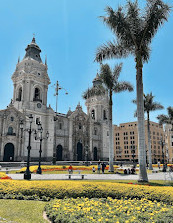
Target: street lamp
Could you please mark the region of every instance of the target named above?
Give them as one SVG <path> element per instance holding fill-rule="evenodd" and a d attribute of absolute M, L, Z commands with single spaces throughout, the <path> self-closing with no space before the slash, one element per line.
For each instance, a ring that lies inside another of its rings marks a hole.
<path fill-rule="evenodd" d="M 37 127 L 38 125 L 38 131 L 35 130 L 34 135 L 35 133 L 35 140 L 40 140 L 40 144 L 39 155 L 39 163 L 38 168 L 36 173 L 38 174 L 42 174 L 41 165 L 41 159 L 42 147 L 42 143 L 43 139 L 48 139 L 49 135 L 49 133 L 47 130 L 46 134 L 46 138 L 43 138 L 42 133 L 43 133 L 43 129 L 41 123 L 42 122 L 38 122 Z M 37 136 L 37 133 L 39 133 L 39 136 Z"/>
<path fill-rule="evenodd" d="M 31 126 L 33 121 L 33 117 L 31 113 L 29 116 L 29 121 L 30 125 L 29 129 L 25 129 L 25 131 L 28 131 L 29 135 L 28 148 L 27 146 L 28 152 L 27 163 L 27 167 L 25 172 L 24 175 L 24 179 L 30 180 L 31 178 L 31 173 L 29 168 L 30 164 L 30 158 L 31 142 L 31 135 L 32 131 Z M 20 124 L 20 128 L 22 131 L 23 127 L 23 122 L 21 119 Z"/>
<path fill-rule="evenodd" d="M 164 142 L 163 137 L 161 137 L 160 142 L 162 149 L 162 160 L 163 168 L 163 172 L 167 172 L 166 171 L 164 163 L 164 152 L 165 140 Z"/>
<path fill-rule="evenodd" d="M 147 154 L 148 150 L 146 150 L 146 164 L 148 168 L 148 155 Z"/>
<path fill-rule="evenodd" d="M 65 94 L 68 95 L 68 93 L 66 89 L 60 86 L 58 80 L 55 85 L 54 83 L 55 88 L 55 92 L 54 96 L 56 96 L 56 116 L 54 120 L 55 122 L 54 137 L 54 142 L 53 157 L 53 165 L 57 164 L 56 163 L 56 121 L 58 120 L 57 117 L 57 112 L 58 100 L 58 96 L 59 90 L 65 90 Z"/>

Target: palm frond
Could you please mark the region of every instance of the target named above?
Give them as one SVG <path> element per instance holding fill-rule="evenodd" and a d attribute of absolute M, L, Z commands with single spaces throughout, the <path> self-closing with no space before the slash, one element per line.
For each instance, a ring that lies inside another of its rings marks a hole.
<path fill-rule="evenodd" d="M 130 51 L 123 46 L 115 42 L 115 41 L 113 42 L 109 41 L 111 42 L 107 42 L 107 44 L 103 44 L 102 46 L 98 48 L 96 52 L 95 61 L 100 62 L 101 62 L 106 59 L 119 58 L 123 58 L 121 57 L 126 58 L 130 53 Z"/>
<path fill-rule="evenodd" d="M 171 7 L 167 4 L 160 0 L 148 0 L 147 6 L 145 12 L 146 10 L 146 14 L 144 18 L 145 23 L 142 32 L 141 47 L 144 43 L 144 45 L 148 45 L 157 32 L 159 27 L 166 21 L 167 21 Z"/>
<path fill-rule="evenodd" d="M 169 117 L 170 116 L 164 115 L 163 114 L 158 116 L 157 117 L 158 121 L 159 119 L 159 123 L 160 125 L 165 124 L 171 124 Z"/>
<path fill-rule="evenodd" d="M 112 72 L 110 66 L 107 64 L 102 64 L 100 70 L 100 76 L 103 82 L 106 86 L 106 88 L 110 89 L 114 88 L 113 87 L 114 82 Z"/>
<path fill-rule="evenodd" d="M 117 79 L 118 79 L 122 70 L 122 65 L 123 65 L 121 62 L 120 64 L 115 66 L 113 70 L 113 75 L 117 81 Z"/>
<path fill-rule="evenodd" d="M 169 106 L 167 109 L 169 118 L 173 121 L 173 107 Z"/>
<path fill-rule="evenodd" d="M 129 90 L 127 91 L 132 92 L 134 89 L 132 85 L 128 82 L 124 81 L 120 81 L 122 82 L 119 82 L 115 85 L 113 91 L 114 89 L 114 92 L 118 93 L 124 91 Z"/>
<path fill-rule="evenodd" d="M 87 99 L 94 96 L 104 95 L 106 91 L 104 87 L 101 85 L 97 85 L 99 86 L 92 87 L 86 90 L 83 94 L 83 96 L 82 94 L 83 99 Z"/>

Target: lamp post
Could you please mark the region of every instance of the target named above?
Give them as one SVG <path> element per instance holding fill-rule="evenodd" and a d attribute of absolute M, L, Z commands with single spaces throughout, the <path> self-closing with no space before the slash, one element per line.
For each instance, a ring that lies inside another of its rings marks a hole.
<path fill-rule="evenodd" d="M 166 172 L 166 169 L 164 159 L 164 152 L 165 140 L 164 142 L 163 137 L 161 137 L 160 142 L 162 149 L 162 158 L 163 170 L 161 171 Z"/>
<path fill-rule="evenodd" d="M 38 125 L 38 131 L 35 130 L 34 135 L 35 133 L 35 140 L 39 139 L 40 141 L 39 157 L 39 163 L 38 168 L 36 173 L 38 174 L 42 174 L 41 163 L 41 159 L 42 147 L 42 143 L 43 139 L 48 139 L 49 135 L 49 133 L 47 130 L 46 134 L 46 138 L 43 138 L 42 133 L 43 133 L 43 129 L 41 123 L 42 122 L 38 122 L 37 127 Z M 38 132 L 40 136 L 37 136 L 37 134 Z"/>
<path fill-rule="evenodd" d="M 54 86 L 55 86 L 55 92 L 54 96 L 56 96 L 56 116 L 54 120 L 55 122 L 54 137 L 54 142 L 53 157 L 53 165 L 57 164 L 56 163 L 56 121 L 58 120 L 57 117 L 57 112 L 58 100 L 58 96 L 59 90 L 63 90 L 61 89 L 65 90 L 65 94 L 68 95 L 68 93 L 65 88 L 64 88 L 60 86 L 58 80 Z"/>
<path fill-rule="evenodd" d="M 31 173 L 29 168 L 30 164 L 30 158 L 31 142 L 31 135 L 32 131 L 31 126 L 33 121 L 33 117 L 31 113 L 29 116 L 29 121 L 30 125 L 29 129 L 26 129 L 27 132 L 28 130 L 29 136 L 28 146 L 27 148 L 28 152 L 27 161 L 27 166 L 26 170 L 24 174 L 24 179 L 30 180 L 31 178 Z M 23 129 L 23 121 L 21 121 L 20 124 L 20 129 Z"/>

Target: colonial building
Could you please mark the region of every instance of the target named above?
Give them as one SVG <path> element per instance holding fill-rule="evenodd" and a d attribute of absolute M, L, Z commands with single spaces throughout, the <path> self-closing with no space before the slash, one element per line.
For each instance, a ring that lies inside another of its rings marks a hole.
<path fill-rule="evenodd" d="M 94 94 L 90 95 L 86 98 L 87 114 L 83 112 L 82 107 L 78 104 L 75 111 L 70 110 L 65 114 L 55 113 L 49 104 L 47 107 L 47 94 L 50 81 L 47 70 L 48 71 L 47 62 L 43 63 L 40 56 L 41 50 L 33 38 L 31 43 L 27 46 L 25 55 L 22 61 L 18 61 L 16 68 L 12 76 L 12 79 L 14 88 L 13 99 L 7 108 L 0 111 L 0 161 L 19 161 L 27 159 L 27 152 L 28 141 L 29 115 L 32 114 L 33 118 L 32 127 L 33 131 L 31 137 L 31 160 L 38 160 L 40 142 L 34 138 L 34 130 L 37 129 L 37 124 L 41 122 L 43 129 L 43 137 L 48 130 L 49 134 L 49 138 L 44 140 L 42 146 L 42 159 L 46 161 L 52 161 L 54 155 L 56 160 L 96 160 L 101 159 L 108 160 L 109 155 L 108 148 L 109 137 L 108 126 L 108 99 L 107 92 L 101 95 Z M 97 88 L 97 86 L 102 84 L 98 76 L 93 81 L 93 89 Z M 21 130 L 19 124 L 23 120 L 24 126 Z"/>
<path fill-rule="evenodd" d="M 133 160 L 138 161 L 138 135 L 137 122 L 131 122 L 127 123 L 123 123 L 118 126 L 114 126 L 114 148 L 115 160 L 124 161 L 131 161 Z M 163 128 L 163 126 L 161 126 L 157 123 L 150 121 L 151 142 L 152 161 L 153 163 L 157 163 L 159 161 L 163 162 L 162 161 L 164 156 L 164 160 L 166 160 L 166 154 L 163 150 L 161 141 L 164 141 L 165 136 Z M 148 156 L 148 142 L 147 135 L 148 137 L 147 130 L 147 121 L 145 121 L 145 133 L 146 139 L 145 137 L 146 145 L 146 159 Z"/>

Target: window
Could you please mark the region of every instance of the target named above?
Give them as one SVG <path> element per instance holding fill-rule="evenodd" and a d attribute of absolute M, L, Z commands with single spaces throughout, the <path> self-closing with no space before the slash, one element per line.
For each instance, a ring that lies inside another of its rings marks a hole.
<path fill-rule="evenodd" d="M 13 129 L 14 128 L 10 127 L 8 129 L 8 135 L 13 135 Z"/>
<path fill-rule="evenodd" d="M 37 126 L 38 124 L 41 120 L 40 121 L 40 117 L 36 117 L 36 122 Z"/>
<path fill-rule="evenodd" d="M 62 129 L 62 123 L 59 123 L 59 129 Z"/>
<path fill-rule="evenodd" d="M 79 129 L 82 129 L 82 126 L 80 122 L 79 125 Z"/>
<path fill-rule="evenodd" d="M 95 110 L 92 110 L 91 113 L 91 117 L 94 121 L 95 119 Z"/>
<path fill-rule="evenodd" d="M 107 120 L 106 112 L 107 111 L 103 110 L 103 120 Z"/>
<path fill-rule="evenodd" d="M 21 101 L 22 97 L 22 87 L 20 87 L 18 92 L 18 96 L 17 100 L 20 101 Z"/>
<path fill-rule="evenodd" d="M 34 99 L 40 99 L 40 89 L 39 88 L 35 88 Z"/>
<path fill-rule="evenodd" d="M 14 121 L 14 117 L 11 117 L 11 121 Z"/>
<path fill-rule="evenodd" d="M 97 135 L 97 128 L 94 128 L 94 135 Z"/>

